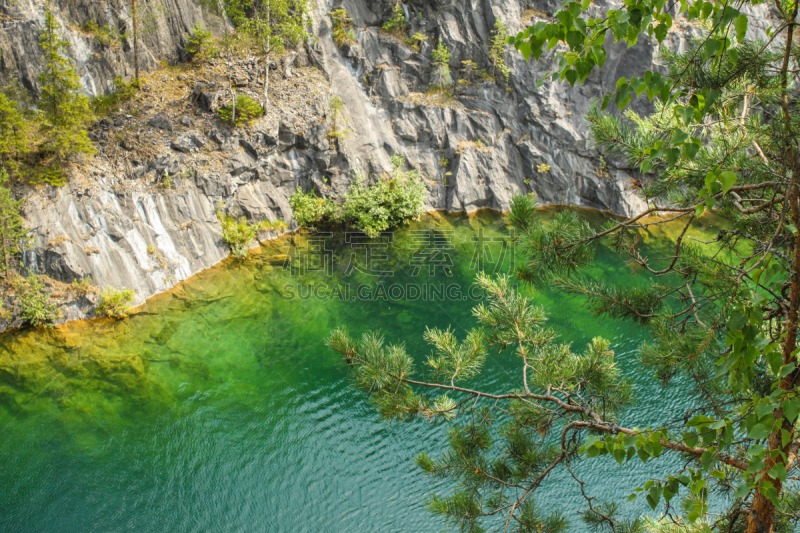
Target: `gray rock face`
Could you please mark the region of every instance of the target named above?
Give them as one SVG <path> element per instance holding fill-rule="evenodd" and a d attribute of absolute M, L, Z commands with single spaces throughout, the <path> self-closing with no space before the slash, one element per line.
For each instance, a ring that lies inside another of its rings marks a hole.
<path fill-rule="evenodd" d="M 467 80 L 462 61 L 470 60 L 491 74 L 487 48 L 497 19 L 516 32 L 540 13 L 556 9 L 545 0 L 523 5 L 515 0 L 436 0 L 425 5 L 408 4 L 410 35 L 419 31 L 428 37 L 418 51 L 378 29 L 394 8 L 394 1 L 345 0 L 344 6 L 355 21 L 358 43 L 337 49 L 332 40 L 328 1 L 316 0 L 312 10 L 316 42 L 271 64 L 271 109 L 249 129 L 229 130 L 211 115 L 231 97 L 226 76 L 192 81 L 173 116 L 162 116 L 157 106 L 138 133 L 118 141 L 125 151 L 142 142 L 156 143 L 159 156 L 125 165 L 106 164 L 91 178 L 75 181 L 63 189 L 35 191 L 25 209 L 37 245 L 25 258 L 26 266 L 64 282 L 90 275 L 99 286 L 134 287 L 139 302 L 224 259 L 228 253 L 215 212 L 220 202 L 231 215 L 291 222 L 288 198 L 298 186 L 336 199 L 346 192 L 357 171 L 377 176 L 390 167 L 390 156 L 399 154 L 425 175 L 429 190 L 428 209 L 469 210 L 487 207 L 506 210 L 513 195 L 535 192 L 542 204 L 569 203 L 626 214 L 643 207 L 633 191 L 635 171 L 601 162 L 598 153 L 587 144 L 587 128 L 582 118 L 593 99 L 614 87 L 617 77 L 637 75 L 652 65 L 655 51 L 647 42 L 610 54 L 603 76 L 594 73 L 582 87 L 548 83 L 536 90 L 536 82 L 551 62 L 527 63 L 511 49 L 504 56 L 512 72 L 508 81 Z M 0 37 L 3 54 L 6 79 L 14 75 L 35 91 L 36 41 L 42 11 L 37 2 L 23 0 L 2 9 L 21 21 Z M 191 0 L 170 0 L 155 33 L 145 39 L 149 67 L 158 58 L 179 58 L 186 35 L 202 15 Z M 89 92 L 103 91 L 117 74 L 130 75 L 132 52 L 121 44 L 120 50 L 89 57 L 94 44 L 72 29 L 67 33 Z M 109 0 L 117 9 L 101 16 L 97 1 L 76 0 L 57 13 L 63 19 L 78 23 L 92 18 L 101 24 L 129 24 L 124 0 Z M 432 82 L 431 48 L 441 40 L 450 48 L 455 99 L 426 93 Z M 229 66 L 240 92 L 259 99 L 264 62 L 254 57 Z M 310 73 L 309 63 L 321 70 L 328 85 L 300 97 L 292 87 Z M 103 153 L 115 138 L 113 121 L 94 128 L 91 134 Z M 344 105 L 335 117 L 329 101 L 335 95 Z M 82 307 L 73 305 L 68 317 L 86 316 Z M 151 130 L 154 141 L 141 141 L 143 130 Z M 294 101 L 289 113 L 277 103 Z"/>
<path fill-rule="evenodd" d="M 350 123 L 358 125 L 351 136 L 340 143 L 342 152 L 354 160 L 367 153 L 382 166 L 393 152 L 401 153 L 435 183 L 428 207 L 452 210 L 472 210 L 484 207 L 508 209 L 512 195 L 534 192 L 543 204 L 568 203 L 628 214 L 642 205 L 632 192 L 634 172 L 620 167 L 608 170 L 596 151 L 587 146 L 587 129 L 583 117 L 593 100 L 614 87 L 618 77 L 638 75 L 652 66 L 656 49 L 645 42 L 629 50 L 622 46 L 610 56 L 602 77 L 596 73 L 583 86 L 572 88 L 565 84 L 546 83 L 536 90 L 536 81 L 554 64 L 549 60 L 526 63 L 522 56 L 509 48 L 504 59 L 512 71 L 508 82 L 497 72 L 497 81 L 486 81 L 475 75 L 470 80 L 461 62 L 471 60 L 490 75 L 494 70 L 487 53 L 496 20 L 505 24 L 513 34 L 531 22 L 533 14 L 555 10 L 545 2 L 521 3 L 511 0 L 489 2 L 440 0 L 429 4 L 407 4 L 409 35 L 419 32 L 428 37 L 418 51 L 380 29 L 380 23 L 388 17 L 395 3 L 348 0 L 343 4 L 353 18 L 359 43 L 337 51 L 329 37 L 331 31 L 324 1 L 317 4 L 315 32 L 321 37 L 312 56 L 330 77 L 334 93 L 344 100 Z M 442 41 L 451 53 L 450 65 L 456 97 L 453 101 L 425 93 L 433 82 L 430 48 Z"/>
<path fill-rule="evenodd" d="M 130 80 L 134 75 L 134 53 L 132 41 L 114 37 L 109 40 L 78 30 L 89 21 L 94 21 L 99 27 L 108 26 L 116 30 L 116 34 L 132 33 L 133 24 L 129 0 L 73 0 L 52 5 L 53 13 L 62 27 L 65 39 L 71 43 L 70 54 L 77 64 L 78 71 L 87 93 L 91 95 L 105 94 L 113 88 L 113 80 L 117 75 Z M 143 22 L 140 26 L 140 68 L 144 71 L 155 68 L 160 60 L 172 62 L 186 59 L 185 47 L 187 35 L 200 22 L 220 34 L 223 22 L 204 13 L 193 0 L 166 0 L 162 2 L 140 2 Z M 42 53 L 38 44 L 39 34 L 43 24 L 46 2 L 39 0 L 17 0 L 0 3 L 0 14 L 2 18 L 0 36 L 0 50 L 3 60 L 0 72 L 0 83 L 5 84 L 16 78 L 34 94 L 38 91 L 38 76 L 41 72 Z"/>

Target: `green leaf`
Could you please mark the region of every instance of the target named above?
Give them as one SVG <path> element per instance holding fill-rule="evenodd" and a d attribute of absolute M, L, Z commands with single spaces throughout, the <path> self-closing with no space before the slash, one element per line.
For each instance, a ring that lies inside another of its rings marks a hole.
<path fill-rule="evenodd" d="M 524 41 L 516 45 L 515 44 L 516 49 L 522 54 L 526 61 L 529 61 L 532 51 L 532 46 L 530 41 Z"/>
<path fill-rule="evenodd" d="M 748 27 L 748 18 L 745 14 L 741 14 L 734 20 L 734 25 L 736 32 L 738 42 L 743 42 L 745 38 Z"/>
<path fill-rule="evenodd" d="M 654 33 L 659 43 L 663 42 L 667 35 L 669 30 L 665 24 L 660 24 L 654 28 Z"/>
<path fill-rule="evenodd" d="M 671 138 L 670 143 L 674 145 L 678 145 L 683 143 L 689 138 L 689 134 L 683 131 L 683 130 L 679 128 L 674 130 L 673 130 Z"/>
<path fill-rule="evenodd" d="M 731 188 L 734 184 L 736 180 L 736 175 L 731 171 L 724 171 L 720 172 L 717 178 L 722 185 L 722 192 L 727 193 Z"/>
<path fill-rule="evenodd" d="M 702 146 L 698 144 L 693 142 L 687 142 L 683 144 L 684 157 L 687 159 L 692 160 L 695 158 L 701 147 Z"/>
<path fill-rule="evenodd" d="M 740 499 L 745 497 L 750 492 L 751 488 L 747 483 L 740 485 L 734 493 L 732 498 Z"/>
<path fill-rule="evenodd" d="M 595 59 L 597 66 L 602 68 L 607 58 L 607 54 L 604 48 L 600 45 L 596 45 L 592 47 L 592 53 Z"/>
<path fill-rule="evenodd" d="M 763 439 L 769 437 L 769 432 L 764 424 L 756 424 L 748 433 L 748 437 L 752 439 Z"/>
<path fill-rule="evenodd" d="M 626 452 L 624 448 L 615 448 L 612 453 L 616 461 L 621 465 L 624 461 L 626 456 Z"/>
<path fill-rule="evenodd" d="M 786 469 L 784 463 L 776 463 L 773 467 L 768 473 L 769 476 L 776 479 L 780 479 L 784 483 L 786 479 Z"/>
<path fill-rule="evenodd" d="M 797 418 L 798 414 L 800 411 L 800 398 L 796 398 L 790 399 L 783 402 L 782 405 L 784 416 L 793 424 Z"/>
<path fill-rule="evenodd" d="M 757 456 L 763 453 L 765 449 L 764 445 L 756 444 L 749 447 L 746 453 L 747 456 Z"/>
<path fill-rule="evenodd" d="M 651 444 L 653 452 L 653 456 L 655 457 L 659 457 L 663 449 L 662 445 L 659 442 L 655 441 L 651 443 Z"/>
<path fill-rule="evenodd" d="M 767 415 L 772 413 L 777 406 L 768 401 L 764 400 L 759 403 L 756 407 L 756 415 L 759 419 L 763 419 Z"/>
<path fill-rule="evenodd" d="M 650 457 L 650 454 L 642 448 L 638 448 L 637 450 L 637 454 L 640 459 L 645 464 Z"/>
<path fill-rule="evenodd" d="M 675 107 L 675 113 L 678 119 L 682 121 L 684 125 L 688 125 L 691 121 L 694 116 L 694 110 L 690 107 Z"/>
<path fill-rule="evenodd" d="M 736 310 L 731 313 L 727 325 L 728 330 L 738 330 L 746 324 L 748 323 L 748 318 L 744 314 L 737 310 Z"/>
<path fill-rule="evenodd" d="M 674 166 L 678 161 L 680 157 L 680 153 L 681 153 L 680 149 L 675 147 L 671 147 L 662 151 L 667 162 L 670 166 Z"/>
<path fill-rule="evenodd" d="M 584 35 L 577 31 L 569 31 L 566 36 L 566 40 L 569 45 L 573 50 L 579 47 L 583 43 L 584 39 Z"/>

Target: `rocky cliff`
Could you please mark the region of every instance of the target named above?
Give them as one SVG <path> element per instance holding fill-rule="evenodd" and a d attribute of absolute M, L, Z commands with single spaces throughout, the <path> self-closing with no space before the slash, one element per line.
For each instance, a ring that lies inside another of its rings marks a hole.
<path fill-rule="evenodd" d="M 231 130 L 218 121 L 214 111 L 229 98 L 229 79 L 242 92 L 258 96 L 263 79 L 264 59 L 247 55 L 217 59 L 202 67 L 180 65 L 153 71 L 134 101 L 94 126 L 91 134 L 99 152 L 66 188 L 32 190 L 24 212 L 35 237 L 35 248 L 24 256 L 27 267 L 66 284 L 89 275 L 98 286 L 134 287 L 138 303 L 228 256 L 214 211 L 221 203 L 228 212 L 250 218 L 292 221 L 288 198 L 298 185 L 335 198 L 345 193 L 356 172 L 377 178 L 389 165 L 389 158 L 397 152 L 427 177 L 429 209 L 472 210 L 484 207 L 507 209 L 513 194 L 535 192 L 543 204 L 570 203 L 625 214 L 642 206 L 632 190 L 635 181 L 629 170 L 606 164 L 588 144 L 583 116 L 593 99 L 612 88 L 618 77 L 638 74 L 653 64 L 654 48 L 646 43 L 611 54 L 602 78 L 596 73 L 580 88 L 548 83 L 536 90 L 536 82 L 550 63 L 528 63 L 512 49 L 504 54 L 511 75 L 466 80 L 465 59 L 490 72 L 488 46 L 496 20 L 514 32 L 557 8 L 550 1 L 484 0 L 418 2 L 403 5 L 410 27 L 407 35 L 419 33 L 426 37 L 418 48 L 380 29 L 395 5 L 392 1 L 345 0 L 342 5 L 354 20 L 354 41 L 338 47 L 333 43 L 330 10 L 341 6 L 318 0 L 312 5 L 314 41 L 271 62 L 271 105 L 266 116 L 248 127 Z M 60 1 L 56 6 L 88 93 L 97 94 L 109 90 L 115 75 L 131 76 L 132 52 L 125 40 L 108 45 L 77 29 L 90 19 L 124 33 L 131 24 L 127 0 L 87 1 Z M 0 40 L 4 81 L 17 78 L 35 94 L 38 51 L 37 38 L 44 14 L 39 2 L 20 0 L 0 5 L 4 20 Z M 145 67 L 153 70 L 159 61 L 177 63 L 185 58 L 186 33 L 200 21 L 221 32 L 221 22 L 205 15 L 191 0 L 152 0 L 149 8 L 159 14 L 144 39 Z M 427 92 L 432 82 L 431 50 L 440 40 L 450 49 L 454 97 Z M 87 301 L 66 299 L 64 319 L 92 315 Z M 329 104 L 334 97 L 344 104 L 338 113 Z"/>

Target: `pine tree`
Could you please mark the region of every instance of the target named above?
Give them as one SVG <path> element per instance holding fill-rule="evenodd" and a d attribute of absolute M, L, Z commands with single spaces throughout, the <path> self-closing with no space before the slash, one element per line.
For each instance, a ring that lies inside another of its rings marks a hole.
<path fill-rule="evenodd" d="M 582 519 L 591 531 L 773 533 L 793 530 L 800 519 L 797 490 L 800 410 L 800 123 L 800 53 L 796 39 L 799 3 L 792 0 L 770 1 L 776 17 L 764 20 L 768 41 L 748 38 L 754 2 L 716 3 L 699 0 L 681 3 L 643 2 L 620 4 L 598 16 L 588 1 L 570 1 L 547 22 L 538 22 L 512 40 L 527 60 L 555 48 L 555 67 L 541 82 L 581 83 L 605 64 L 608 45 L 652 37 L 664 46 L 675 16 L 685 17 L 704 30 L 682 51 L 661 53 L 667 72 L 647 71 L 642 78 L 621 79 L 588 116 L 595 144 L 626 165 L 640 168 L 641 195 L 649 207 L 636 215 L 596 229 L 574 212 L 543 219 L 532 197 L 515 197 L 508 216 L 527 259 L 515 275 L 532 286 L 545 285 L 584 297 L 593 311 L 608 320 L 628 320 L 647 328 L 649 339 L 640 347 L 641 370 L 667 386 L 679 379 L 694 384 L 693 409 L 672 411 L 665 404 L 664 425 L 641 429 L 624 422 L 632 391 L 615 366 L 609 342 L 595 338 L 581 355 L 557 344 L 544 325 L 544 313 L 511 287 L 508 279 L 478 278 L 489 297 L 473 311 L 483 327 L 459 341 L 450 331 L 427 330 L 424 337 L 434 346 L 426 379 L 415 377 L 411 358 L 400 345 L 387 347 L 373 334 L 356 341 L 337 329 L 328 342 L 351 367 L 356 384 L 369 393 L 382 414 L 395 418 L 424 417 L 462 420 L 450 431 L 450 448 L 434 458 L 422 453 L 417 464 L 427 473 L 453 482 L 453 495 L 431 497 L 428 507 L 465 531 L 483 531 L 483 524 L 494 520 L 498 530 L 530 531 L 563 530 L 559 515 L 544 516 L 533 502 L 537 491 L 558 468 L 577 481 L 587 507 Z M 661 516 L 623 521 L 618 502 L 597 499 L 571 465 L 607 454 L 628 469 L 666 454 L 679 458 L 682 465 L 629 491 L 644 498 Z M 462 380 L 478 372 L 490 347 L 519 361 L 519 379 L 502 392 L 470 389 Z M 617 253 L 619 261 L 651 278 L 651 284 L 637 288 L 590 277 L 590 270 L 600 244 Z M 670 251 L 651 257 L 641 245 L 639 231 L 667 220 L 681 226 Z M 733 221 L 704 244 L 687 237 L 697 220 L 711 209 Z M 628 110 L 623 116 L 603 112 L 612 101 L 623 111 L 633 98 L 644 95 L 652 101 L 656 112 L 642 116 Z M 492 428 L 495 419 L 506 419 L 498 431 Z M 713 497 L 720 510 L 708 512 Z"/>
<path fill-rule="evenodd" d="M 41 167 L 39 180 L 54 185 L 63 185 L 65 181 L 65 171 L 64 166 L 69 157 L 81 154 L 93 154 L 95 150 L 88 136 L 85 127 L 91 116 L 88 98 L 80 92 L 82 85 L 72 62 L 65 54 L 70 42 L 62 39 L 59 33 L 60 26 L 48 8 L 45 17 L 45 26 L 40 35 L 40 45 L 44 53 L 44 72 L 38 77 L 41 84 L 38 106 L 42 113 L 43 121 L 41 131 L 43 139 L 39 149 L 46 158 Z"/>
<path fill-rule="evenodd" d="M 24 220 L 19 210 L 26 201 L 14 199 L 8 186 L 8 173 L 5 168 L 0 168 L 0 246 L 2 250 L 2 273 L 6 273 L 10 267 L 10 256 L 21 253 L 29 248 L 28 230 L 23 227 Z"/>
<path fill-rule="evenodd" d="M 4 93 L 0 91 L 0 166 L 9 170 L 11 174 L 16 174 L 20 166 L 21 161 L 30 151 L 30 123 L 19 109 L 19 104 Z"/>
<path fill-rule="evenodd" d="M 449 65 L 451 54 L 445 44 L 440 39 L 438 46 L 432 52 L 432 56 L 434 69 L 433 76 L 433 82 L 435 86 L 442 88 L 452 83 L 452 80 Z"/>
<path fill-rule="evenodd" d="M 507 83 L 510 75 L 510 68 L 505 64 L 504 55 L 506 46 L 507 34 L 507 27 L 498 19 L 495 24 L 495 30 L 493 33 L 489 50 L 489 59 L 493 66 L 493 75 L 496 76 L 498 69 Z"/>

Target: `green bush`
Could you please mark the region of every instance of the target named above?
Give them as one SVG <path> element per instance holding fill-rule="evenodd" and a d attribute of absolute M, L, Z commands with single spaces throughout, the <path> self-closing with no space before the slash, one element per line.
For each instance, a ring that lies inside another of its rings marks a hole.
<path fill-rule="evenodd" d="M 104 46 L 116 46 L 120 40 L 120 35 L 115 29 L 108 25 L 100 26 L 95 20 L 88 20 L 81 28 L 83 32 L 92 36 L 93 36 L 95 42 Z"/>
<path fill-rule="evenodd" d="M 427 41 L 427 36 L 419 32 L 418 32 L 406 40 L 406 42 L 415 52 L 419 52 L 423 43 Z"/>
<path fill-rule="evenodd" d="M 451 55 L 446 45 L 440 40 L 437 48 L 432 51 L 433 67 L 434 65 L 433 77 L 434 85 L 441 88 L 452 84 L 452 80 L 450 72 L 449 63 Z"/>
<path fill-rule="evenodd" d="M 404 12 L 399 2 L 394 7 L 391 19 L 383 24 L 382 29 L 387 32 L 399 36 L 404 35 L 407 30 L 407 23 Z"/>
<path fill-rule="evenodd" d="M 356 37 L 353 28 L 352 20 L 346 10 L 342 8 L 334 10 L 330 14 L 333 24 L 332 24 L 334 44 L 338 47 L 340 47 L 345 44 L 352 44 L 356 42 Z"/>
<path fill-rule="evenodd" d="M 264 110 L 260 104 L 248 96 L 239 94 L 236 99 L 235 120 L 236 127 L 247 123 L 264 115 Z M 233 109 L 232 102 L 219 109 L 219 116 L 227 122 L 232 123 L 233 113 Z"/>
<path fill-rule="evenodd" d="M 214 57 L 217 52 L 216 42 L 211 31 L 207 30 L 202 24 L 197 24 L 189 36 L 187 41 L 186 50 L 191 56 L 191 60 L 205 60 Z"/>
<path fill-rule="evenodd" d="M 395 154 L 392 158 L 393 169 L 389 176 L 373 185 L 365 185 L 363 178 L 357 180 L 346 193 L 341 207 L 333 201 L 320 198 L 312 193 L 304 193 L 299 187 L 289 200 L 296 220 L 300 226 L 335 224 L 343 224 L 355 227 L 370 236 L 377 236 L 380 232 L 385 231 L 417 216 L 423 210 L 426 188 L 419 171 L 414 170 L 406 172 L 401 170 L 404 160 Z"/>
<path fill-rule="evenodd" d="M 52 322 L 60 317 L 60 313 L 57 309 L 57 305 L 50 302 L 50 297 L 40 276 L 36 275 L 32 275 L 25 279 L 14 280 L 13 285 L 17 292 L 17 300 L 20 310 L 20 318 L 35 327 L 41 326 L 52 327 Z"/>
<path fill-rule="evenodd" d="M 315 224 L 325 224 L 338 221 L 339 215 L 339 208 L 334 202 L 318 197 L 312 192 L 305 193 L 299 185 L 294 193 L 289 199 L 289 203 L 293 211 L 294 217 L 301 227 L 307 227 Z"/>
<path fill-rule="evenodd" d="M 506 65 L 503 57 L 506 45 L 507 33 L 507 27 L 498 19 L 496 22 L 489 50 L 489 59 L 493 66 L 493 74 L 496 76 L 498 70 L 508 83 L 510 75 L 510 68 Z"/>
<path fill-rule="evenodd" d="M 135 298 L 136 294 L 134 290 L 130 289 L 126 289 L 118 290 L 111 287 L 106 287 L 102 292 L 96 310 L 97 316 L 116 318 L 125 318 L 132 310 L 131 304 Z"/>
<path fill-rule="evenodd" d="M 140 85 L 139 81 L 135 79 L 132 83 L 128 83 L 120 76 L 114 78 L 114 91 L 106 95 L 102 95 L 92 98 L 90 102 L 90 106 L 95 115 L 100 116 L 107 115 L 118 108 L 121 104 L 128 101 L 134 97 Z"/>
<path fill-rule="evenodd" d="M 276 230 L 285 229 L 286 225 L 284 221 L 278 221 L 273 223 L 265 220 L 255 224 L 250 224 L 245 217 L 240 217 L 238 220 L 226 215 L 222 210 L 222 204 L 217 208 L 217 216 L 222 228 L 222 240 L 229 245 L 232 255 L 238 259 L 245 259 L 248 253 L 248 248 L 251 243 L 256 240 L 258 231 L 271 229 Z"/>

